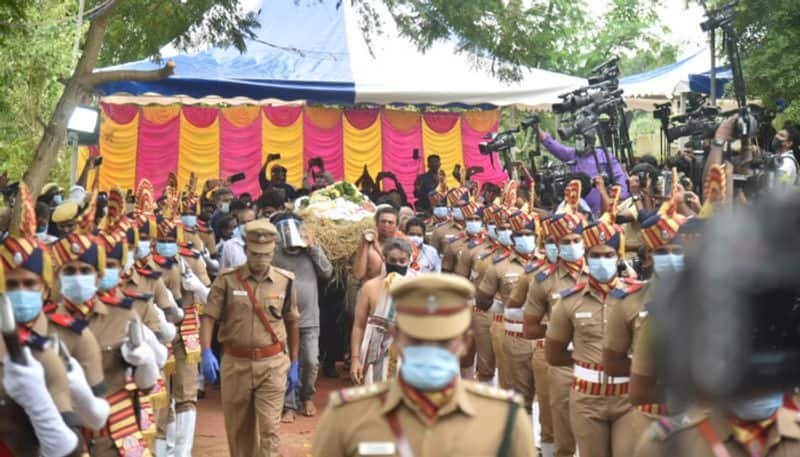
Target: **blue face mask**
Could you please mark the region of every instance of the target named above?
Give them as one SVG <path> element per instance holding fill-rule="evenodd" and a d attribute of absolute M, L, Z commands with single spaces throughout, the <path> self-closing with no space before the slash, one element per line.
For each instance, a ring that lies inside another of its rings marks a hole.
<path fill-rule="evenodd" d="M 449 211 L 447 207 L 445 206 L 439 206 L 434 208 L 433 213 L 435 216 L 441 219 L 447 218 L 449 215 Z"/>
<path fill-rule="evenodd" d="M 559 246 L 559 254 L 561 258 L 568 262 L 576 262 L 585 255 L 584 246 L 583 241 L 576 243 L 571 243 L 567 245 L 563 244 Z"/>
<path fill-rule="evenodd" d="M 191 229 L 195 227 L 196 227 L 197 221 L 197 216 L 195 215 L 182 215 L 181 218 L 182 221 L 184 226 Z"/>
<path fill-rule="evenodd" d="M 137 244 L 136 253 L 136 258 L 141 259 L 146 257 L 150 255 L 151 249 L 151 244 L 149 240 L 145 241 L 141 241 Z"/>
<path fill-rule="evenodd" d="M 514 238 L 514 246 L 516 251 L 520 254 L 525 255 L 529 255 L 534 251 L 536 242 L 534 235 L 522 235 Z"/>
<path fill-rule="evenodd" d="M 6 294 L 12 306 L 14 317 L 17 323 L 28 323 L 37 317 L 42 310 L 43 302 L 42 292 L 18 289 L 8 291 Z"/>
<path fill-rule="evenodd" d="M 120 268 L 110 268 L 106 267 L 104 276 L 101 279 L 98 288 L 101 291 L 106 291 L 110 290 L 114 288 L 118 285 L 120 278 Z"/>
<path fill-rule="evenodd" d="M 501 244 L 508 247 L 512 246 L 513 243 L 512 238 L 512 234 L 511 230 L 505 229 L 497 232 L 497 241 Z"/>
<path fill-rule="evenodd" d="M 554 263 L 558 260 L 558 256 L 559 252 L 558 245 L 554 243 L 546 243 L 544 247 L 545 247 L 545 251 L 547 259 L 550 263 Z"/>
<path fill-rule="evenodd" d="M 775 393 L 766 395 L 755 398 L 745 399 L 737 399 L 729 400 L 727 404 L 727 408 L 733 415 L 742 420 L 747 421 L 757 421 L 766 419 L 772 416 L 783 404 L 784 395 L 781 391 Z"/>
<path fill-rule="evenodd" d="M 454 353 L 437 346 L 419 345 L 407 346 L 403 351 L 403 361 L 400 374 L 404 382 L 422 391 L 432 391 L 442 389 L 458 376 L 460 371 L 459 359 Z"/>
<path fill-rule="evenodd" d="M 87 275 L 60 275 L 60 286 L 63 296 L 71 302 L 77 304 L 85 303 L 97 293 L 96 276 L 92 274 Z"/>
<path fill-rule="evenodd" d="M 463 213 L 461 208 L 453 208 L 452 211 L 453 218 L 458 221 L 463 221 L 464 219 Z"/>
<path fill-rule="evenodd" d="M 156 242 L 156 252 L 160 255 L 164 257 L 170 258 L 174 257 L 177 253 L 178 249 L 177 248 L 177 244 L 173 242 Z"/>
<path fill-rule="evenodd" d="M 129 253 L 125 264 L 123 267 L 123 272 L 130 272 L 130 271 L 134 264 L 134 260 L 133 256 Z"/>
<path fill-rule="evenodd" d="M 39 234 L 43 234 L 47 232 L 48 230 L 48 225 L 44 225 L 43 227 L 37 227 L 36 233 Z"/>
<path fill-rule="evenodd" d="M 230 203 L 228 202 L 223 202 L 225 203 L 221 203 L 219 206 L 220 211 L 225 214 L 229 213 L 230 207 Z"/>
<path fill-rule="evenodd" d="M 52 200 L 53 204 L 58 205 L 59 205 L 63 202 L 63 198 L 61 194 L 57 194 L 52 197 Z"/>
<path fill-rule="evenodd" d="M 656 254 L 652 256 L 653 260 L 653 267 L 654 271 L 657 275 L 662 276 L 667 275 L 673 272 L 673 268 L 671 260 L 671 254 Z"/>
<path fill-rule="evenodd" d="M 602 258 L 590 258 L 588 260 L 588 264 L 590 275 L 598 281 L 602 283 L 607 283 L 613 279 L 617 272 L 617 257 L 609 258 L 602 257 Z"/>
<path fill-rule="evenodd" d="M 469 235 L 476 235 L 480 233 L 483 227 L 481 221 L 477 220 L 471 220 L 466 222 L 466 230 Z"/>
<path fill-rule="evenodd" d="M 684 264 L 685 258 L 683 253 L 679 254 L 674 254 L 670 254 L 670 259 L 672 264 L 672 268 L 673 268 L 675 272 L 681 272 L 684 268 Z"/>
<path fill-rule="evenodd" d="M 487 227 L 487 233 L 489 237 L 493 240 L 497 240 L 496 224 L 488 224 Z"/>

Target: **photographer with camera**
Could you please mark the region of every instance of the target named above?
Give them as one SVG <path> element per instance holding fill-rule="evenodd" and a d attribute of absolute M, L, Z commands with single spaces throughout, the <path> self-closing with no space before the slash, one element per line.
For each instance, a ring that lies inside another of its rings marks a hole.
<path fill-rule="evenodd" d="M 575 147 L 569 147 L 561 144 L 547 132 L 539 129 L 541 143 L 559 160 L 567 164 L 573 173 L 582 173 L 592 178 L 606 174 L 605 170 L 610 166 L 613 176 L 603 176 L 612 182 L 622 187 L 621 199 L 626 199 L 629 195 L 627 184 L 628 177 L 617 158 L 612 154 L 601 148 L 595 148 L 596 135 L 593 131 L 589 132 L 576 134 Z M 584 199 L 590 207 L 593 214 L 596 218 L 601 212 L 601 198 L 597 189 L 592 189 Z"/>

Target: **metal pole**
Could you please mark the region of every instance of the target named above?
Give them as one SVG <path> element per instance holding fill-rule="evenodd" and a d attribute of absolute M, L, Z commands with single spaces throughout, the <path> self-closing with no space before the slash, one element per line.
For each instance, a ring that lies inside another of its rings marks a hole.
<path fill-rule="evenodd" d="M 70 185 L 74 185 L 77 180 L 77 173 L 78 151 L 79 148 L 78 143 L 78 139 L 76 134 L 70 132 L 68 135 L 68 143 L 71 148 L 72 152 L 71 165 L 71 178 Z"/>
<path fill-rule="evenodd" d="M 76 34 L 72 58 L 72 68 L 77 64 L 79 49 L 81 38 L 81 29 L 83 21 L 84 10 L 84 6 L 85 0 L 79 0 L 79 4 L 78 13 L 76 24 Z"/>
<path fill-rule="evenodd" d="M 716 55 L 715 42 L 715 31 L 716 30 L 712 29 L 709 31 L 710 35 L 710 48 L 711 62 L 710 85 L 710 94 L 711 106 L 716 106 L 716 66 L 715 59 Z"/>

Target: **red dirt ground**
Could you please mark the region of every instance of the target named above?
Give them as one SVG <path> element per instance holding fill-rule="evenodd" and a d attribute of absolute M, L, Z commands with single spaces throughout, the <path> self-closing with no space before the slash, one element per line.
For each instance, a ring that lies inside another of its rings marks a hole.
<path fill-rule="evenodd" d="M 193 453 L 197 457 L 229 457 L 219 390 L 208 385 L 206 392 L 206 397 L 198 402 L 198 416 Z M 311 418 L 298 414 L 296 422 L 292 424 L 282 424 L 280 433 L 282 452 L 284 456 L 293 457 L 311 457 L 312 434 L 326 404 L 330 392 L 351 385 L 346 378 L 335 379 L 327 378 L 321 376 L 318 381 L 317 390 L 314 399 L 318 412 L 316 416 Z"/>

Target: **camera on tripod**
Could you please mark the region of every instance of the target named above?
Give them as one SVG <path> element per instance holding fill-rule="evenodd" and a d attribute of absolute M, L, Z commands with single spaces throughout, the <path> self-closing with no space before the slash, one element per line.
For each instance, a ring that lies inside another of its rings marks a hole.
<path fill-rule="evenodd" d="M 481 143 L 479 145 L 479 152 L 484 155 L 490 155 L 495 152 L 506 152 L 516 145 L 516 140 L 514 136 L 515 133 L 519 132 L 519 129 L 511 129 L 497 134 L 491 137 L 490 141 Z"/>

